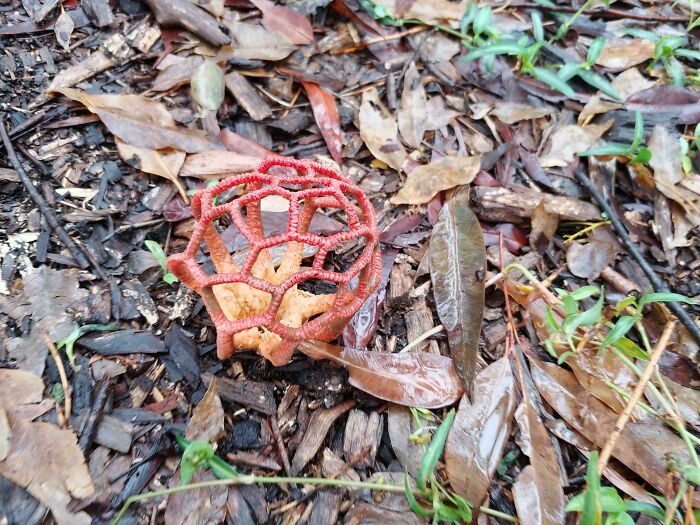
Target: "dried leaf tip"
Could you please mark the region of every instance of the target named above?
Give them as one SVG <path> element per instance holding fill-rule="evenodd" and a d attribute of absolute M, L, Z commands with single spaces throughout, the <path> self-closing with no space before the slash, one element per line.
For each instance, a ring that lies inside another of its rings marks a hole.
<path fill-rule="evenodd" d="M 224 360 L 237 349 L 254 349 L 277 366 L 288 362 L 297 344 L 306 339 L 329 341 L 337 337 L 350 319 L 377 286 L 381 272 L 378 232 L 374 210 L 368 198 L 360 188 L 331 168 L 309 161 L 274 156 L 267 158 L 252 172 L 232 176 L 194 196 L 191 207 L 197 223 L 185 252 L 169 257 L 168 266 L 177 277 L 200 294 L 216 327 L 218 356 Z M 271 195 L 289 201 L 287 232 L 269 237 L 264 236 L 260 202 Z M 231 221 L 249 243 L 248 253 L 241 267 L 236 264 L 217 228 Z M 334 210 L 345 219 L 346 228 L 328 237 L 309 232 L 312 218 L 318 209 Z M 352 242 L 365 243 L 360 252 L 344 272 L 325 269 L 328 255 L 340 246 Z M 305 282 L 311 285 L 322 282 L 336 287 L 336 293 L 315 295 L 298 287 Z M 216 273 L 208 274 L 198 260 L 198 253 L 204 242 Z M 311 268 L 300 268 L 306 246 L 315 252 Z M 278 265 L 274 264 L 269 250 L 279 245 L 285 251 Z M 245 188 L 238 196 L 230 196 L 236 187 Z"/>

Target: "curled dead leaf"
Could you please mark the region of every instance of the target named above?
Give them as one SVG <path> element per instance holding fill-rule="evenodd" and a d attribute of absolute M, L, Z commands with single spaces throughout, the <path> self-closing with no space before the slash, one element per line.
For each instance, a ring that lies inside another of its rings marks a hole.
<path fill-rule="evenodd" d="M 391 203 L 396 205 L 401 204 L 424 204 L 428 202 L 439 192 L 458 186 L 469 184 L 480 171 L 481 156 L 463 157 L 452 157 L 448 156 L 415 168 L 409 173 L 404 184 L 398 193 L 391 198 Z"/>
<path fill-rule="evenodd" d="M 181 196 L 185 203 L 189 203 L 189 198 L 178 177 L 178 174 L 185 160 L 186 152 L 171 149 L 155 150 L 140 147 L 125 143 L 118 138 L 114 138 L 119 153 L 122 159 L 128 163 L 135 163 L 135 166 L 143 172 L 160 176 L 169 180 L 176 186 Z"/>
<path fill-rule="evenodd" d="M 364 91 L 359 114 L 360 135 L 370 151 L 375 157 L 396 170 L 401 170 L 407 158 L 407 153 L 398 138 L 398 127 L 395 119 L 380 102 L 378 92 L 374 88 Z"/>
<path fill-rule="evenodd" d="M 199 131 L 177 126 L 174 120 L 163 104 L 148 99 L 140 95 L 93 95 L 74 88 L 58 88 L 53 90 L 86 106 L 88 110 L 98 115 L 109 131 L 125 143 L 142 148 L 157 150 L 171 148 L 191 153 L 215 149 L 221 147 L 211 142 Z"/>

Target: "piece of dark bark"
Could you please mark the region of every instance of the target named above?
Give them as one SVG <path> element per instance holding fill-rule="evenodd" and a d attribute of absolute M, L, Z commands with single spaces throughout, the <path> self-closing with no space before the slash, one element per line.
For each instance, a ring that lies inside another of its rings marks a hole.
<path fill-rule="evenodd" d="M 87 335 L 80 339 L 79 344 L 82 346 L 102 355 L 125 355 L 134 353 L 151 354 L 162 353 L 166 352 L 165 344 L 159 338 L 155 336 L 149 331 L 128 329 L 112 332 L 97 332 L 93 334 Z"/>
<path fill-rule="evenodd" d="M 173 324 L 165 335 L 164 340 L 165 345 L 168 350 L 168 355 L 161 358 L 161 360 L 166 366 L 168 375 L 171 380 L 175 382 L 185 379 L 190 386 L 195 389 L 199 386 L 200 380 L 200 371 L 198 359 L 199 355 L 199 351 L 197 346 L 190 336 L 189 337 L 179 325 Z"/>
<path fill-rule="evenodd" d="M 355 402 L 353 399 L 339 404 L 329 409 L 319 409 L 314 412 L 304 435 L 297 449 L 291 465 L 291 475 L 295 476 L 299 474 L 310 460 L 318 451 L 326 437 L 327 433 L 334 422 L 344 413 L 354 406 Z"/>
<path fill-rule="evenodd" d="M 225 401 L 239 404 L 247 407 L 267 415 L 271 415 L 275 413 L 276 409 L 273 393 L 273 388 L 271 384 L 245 380 L 233 380 L 226 378 L 221 378 L 217 377 L 218 392 L 221 399 Z M 212 374 L 204 373 L 201 377 L 203 382 L 208 385 L 213 377 Z"/>
<path fill-rule="evenodd" d="M 48 513 L 48 509 L 42 505 L 22 487 L 0 476 L 0 523 L 31 525 L 37 525 L 45 520 Z"/>
<path fill-rule="evenodd" d="M 525 222 L 530 218 L 535 208 L 542 202 L 547 213 L 559 216 L 561 220 L 584 221 L 598 220 L 600 216 L 600 211 L 595 205 L 581 200 L 538 192 L 530 189 L 519 188 L 517 192 L 505 188 L 481 186 L 472 187 L 471 200 L 475 212 L 482 220 L 499 223 L 504 222 L 518 224 Z"/>
<path fill-rule="evenodd" d="M 79 441 L 79 445 L 84 454 L 87 454 L 98 430 L 99 425 L 102 419 L 104 410 L 111 387 L 111 379 L 104 379 L 99 385 L 95 399 L 85 421 Z"/>
<path fill-rule="evenodd" d="M 404 317 L 406 323 L 407 337 L 408 343 L 418 338 L 426 332 L 434 328 L 433 317 L 432 311 L 428 308 L 424 296 L 415 301 Z M 439 354 L 439 348 L 437 342 L 433 338 L 420 343 L 415 349 L 415 351 L 426 352 L 435 354 Z"/>
<path fill-rule="evenodd" d="M 145 0 L 153 12 L 158 23 L 164 26 L 175 26 L 184 28 L 217 47 L 225 45 L 230 43 L 230 39 L 220 28 L 216 18 L 187 0 Z"/>
<path fill-rule="evenodd" d="M 345 460 L 354 465 L 365 466 L 369 467 L 373 465 L 383 430 L 383 417 L 378 413 L 373 411 L 369 416 L 363 411 L 358 409 L 354 409 L 349 413 L 345 428 L 343 448 Z"/>
<path fill-rule="evenodd" d="M 312 511 L 307 522 L 308 525 L 321 525 L 337 523 L 342 498 L 339 489 L 327 489 L 318 491 L 314 497 Z"/>
<path fill-rule="evenodd" d="M 94 438 L 94 442 L 98 444 L 122 453 L 127 453 L 131 446 L 134 426 L 132 424 L 110 415 L 103 415 L 97 428 Z"/>
<path fill-rule="evenodd" d="M 82 0 L 81 5 L 87 16 L 94 25 L 100 28 L 110 25 L 114 22 L 114 16 L 111 8 L 107 0 Z"/>
<path fill-rule="evenodd" d="M 272 116 L 272 111 L 268 104 L 259 94 L 253 85 L 249 82 L 247 78 L 235 71 L 233 71 L 225 76 L 225 84 L 226 88 L 234 97 L 243 109 L 245 109 L 253 120 L 259 121 Z"/>

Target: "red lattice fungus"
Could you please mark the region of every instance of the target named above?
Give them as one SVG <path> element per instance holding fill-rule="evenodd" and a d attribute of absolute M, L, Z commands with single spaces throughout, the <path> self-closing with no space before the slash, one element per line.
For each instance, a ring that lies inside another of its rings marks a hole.
<path fill-rule="evenodd" d="M 297 344 L 306 339 L 329 341 L 337 337 L 352 316 L 377 286 L 381 271 L 376 220 L 372 205 L 361 189 L 334 170 L 310 161 L 271 157 L 263 161 L 253 172 L 232 176 L 213 187 L 199 192 L 193 197 L 192 208 L 197 223 L 186 251 L 169 257 L 168 268 L 182 281 L 200 294 L 217 329 L 218 358 L 225 359 L 237 349 L 255 349 L 277 366 L 288 362 Z M 289 217 L 286 233 L 265 237 L 261 215 L 261 200 L 274 195 L 289 201 Z M 241 268 L 237 267 L 215 223 L 231 220 L 248 242 L 249 250 Z M 365 241 L 360 253 L 344 273 L 323 269 L 327 256 L 341 244 L 361 238 Z M 308 232 L 311 221 L 319 207 L 346 217 L 347 223 L 344 230 L 326 237 Z M 336 283 L 337 293 L 316 295 L 300 289 L 297 285 L 310 280 Z M 209 276 L 197 261 L 197 254 L 204 240 L 217 273 Z M 215 199 L 240 185 L 245 185 L 245 192 L 223 204 L 215 205 Z M 310 267 L 301 269 L 304 245 L 317 249 Z M 276 270 L 268 248 L 285 245 L 286 249 Z M 352 290 L 349 283 L 358 276 L 356 287 Z"/>

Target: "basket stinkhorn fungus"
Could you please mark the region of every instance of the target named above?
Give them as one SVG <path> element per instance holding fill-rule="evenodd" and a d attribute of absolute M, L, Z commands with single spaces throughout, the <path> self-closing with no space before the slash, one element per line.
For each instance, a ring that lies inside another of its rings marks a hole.
<path fill-rule="evenodd" d="M 232 176 L 194 196 L 191 208 L 197 223 L 186 250 L 169 258 L 168 268 L 182 281 L 201 295 L 217 331 L 217 355 L 222 359 L 229 357 L 236 349 L 255 349 L 275 365 L 287 364 L 298 342 L 309 339 L 330 341 L 336 338 L 353 315 L 377 286 L 381 271 L 377 224 L 373 208 L 367 197 L 359 187 L 332 169 L 310 161 L 271 157 L 261 162 L 255 171 Z M 286 232 L 266 237 L 261 214 L 261 200 L 273 196 L 287 200 L 289 218 Z M 235 263 L 217 225 L 230 220 L 248 242 L 248 254 L 240 267 Z M 309 232 L 312 218 L 319 208 L 345 217 L 346 223 L 344 230 L 329 236 L 323 236 Z M 360 250 L 351 265 L 343 272 L 328 269 L 328 255 L 340 245 L 359 240 Z M 336 293 L 315 295 L 298 287 L 303 281 L 335 282 Z M 216 273 L 208 274 L 198 260 L 200 248 L 204 242 Z M 269 251 L 274 246 L 287 246 L 276 269 Z M 316 251 L 310 267 L 301 268 L 305 245 Z M 243 190 L 232 197 L 226 197 L 235 189 Z M 222 205 L 215 202 L 228 198 Z"/>

